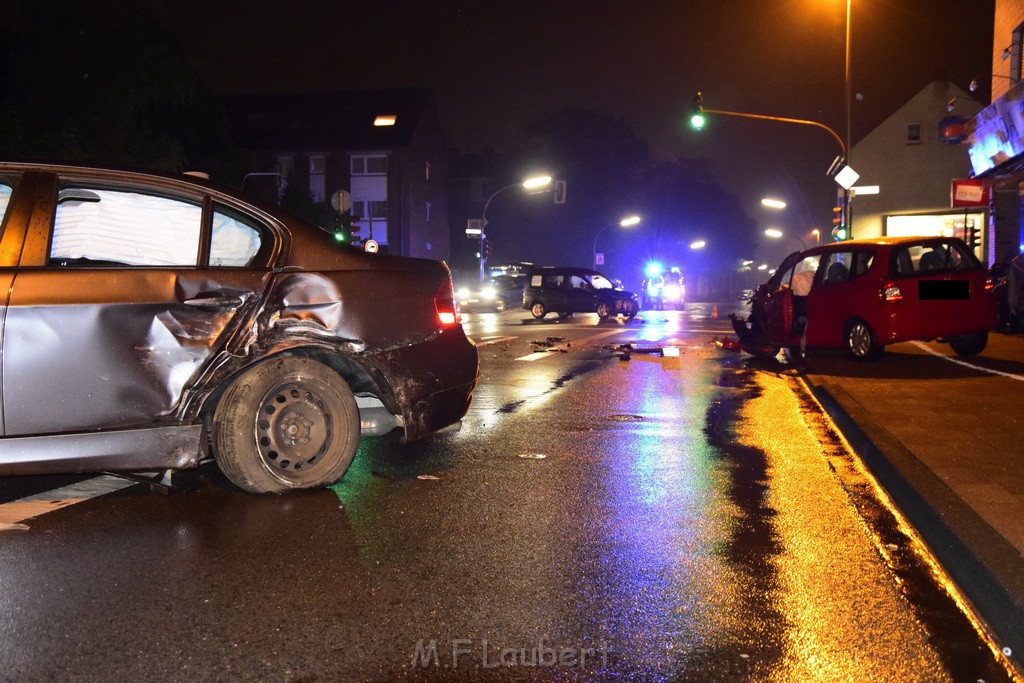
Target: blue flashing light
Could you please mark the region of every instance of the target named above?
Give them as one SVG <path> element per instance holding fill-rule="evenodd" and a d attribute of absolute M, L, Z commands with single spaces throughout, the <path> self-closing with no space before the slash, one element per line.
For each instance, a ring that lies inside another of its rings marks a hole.
<path fill-rule="evenodd" d="M 649 278 L 657 277 L 661 275 L 663 271 L 663 267 L 661 263 L 655 262 L 649 262 L 645 267 L 644 271 L 645 275 Z"/>

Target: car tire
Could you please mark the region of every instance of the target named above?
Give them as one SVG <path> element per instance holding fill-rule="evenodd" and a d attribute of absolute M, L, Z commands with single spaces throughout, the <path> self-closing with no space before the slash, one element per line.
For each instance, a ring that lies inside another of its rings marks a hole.
<path fill-rule="evenodd" d="M 546 308 L 542 302 L 534 302 L 531 306 L 530 310 L 535 319 L 543 319 L 547 312 Z"/>
<path fill-rule="evenodd" d="M 605 319 L 609 317 L 609 308 L 608 304 L 604 302 L 599 302 L 596 307 L 596 312 L 600 319 Z"/>
<path fill-rule="evenodd" d="M 289 356 L 272 358 L 252 367 L 236 379 L 223 394 L 214 413 L 212 435 L 215 457 L 222 471 L 234 484 L 247 491 L 258 493 L 279 493 L 291 490 L 327 486 L 341 479 L 354 459 L 360 436 L 360 418 L 354 395 L 343 378 L 325 365 L 304 357 Z"/>
<path fill-rule="evenodd" d="M 495 308 L 496 312 L 501 313 L 507 311 L 507 304 L 504 299 L 499 298 L 495 304 Z"/>
<path fill-rule="evenodd" d="M 963 335 L 951 339 L 949 343 L 952 349 L 957 355 L 964 356 L 973 356 L 983 352 L 987 345 L 988 337 L 988 333 L 977 333 L 979 334 Z"/>
<path fill-rule="evenodd" d="M 854 359 L 860 361 L 873 361 L 879 359 L 884 351 L 884 346 L 878 344 L 875 333 L 867 323 L 860 319 L 853 319 L 847 323 L 844 338 L 848 354 Z"/>
<path fill-rule="evenodd" d="M 567 319 L 569 318 L 574 314 L 570 311 L 563 311 L 558 313 L 559 318 L 562 319 Z"/>
<path fill-rule="evenodd" d="M 623 308 L 623 314 L 627 321 L 632 319 L 638 314 L 639 310 L 639 306 L 634 302 L 625 302 Z"/>

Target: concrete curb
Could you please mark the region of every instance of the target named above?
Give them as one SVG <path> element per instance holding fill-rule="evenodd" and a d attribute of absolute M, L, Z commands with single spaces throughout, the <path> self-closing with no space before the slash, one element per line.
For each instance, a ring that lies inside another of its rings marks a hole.
<path fill-rule="evenodd" d="M 1008 658 L 1019 673 L 1024 672 L 1024 561 L 1014 547 L 988 524 L 905 446 L 875 420 L 868 411 L 845 392 L 840 386 L 820 377 L 809 377 L 805 372 L 801 377 L 805 387 L 821 404 L 872 474 L 883 487 L 928 545 L 933 554 L 969 601 L 1002 650 L 1010 649 L 1012 654 Z"/>

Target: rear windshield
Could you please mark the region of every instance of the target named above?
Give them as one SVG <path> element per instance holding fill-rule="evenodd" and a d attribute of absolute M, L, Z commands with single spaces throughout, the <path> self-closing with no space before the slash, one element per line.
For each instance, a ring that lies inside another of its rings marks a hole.
<path fill-rule="evenodd" d="M 974 270 L 981 267 L 976 258 L 962 242 L 938 242 L 930 241 L 917 244 L 901 245 L 893 250 L 891 269 L 894 276 L 901 277 L 946 272 Z"/>

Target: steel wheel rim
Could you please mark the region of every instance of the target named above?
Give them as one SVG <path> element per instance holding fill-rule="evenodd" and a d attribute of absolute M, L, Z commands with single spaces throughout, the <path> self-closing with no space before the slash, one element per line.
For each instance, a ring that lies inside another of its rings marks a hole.
<path fill-rule="evenodd" d="M 300 381 L 292 381 L 280 384 L 266 394 L 261 402 L 255 425 L 256 445 L 259 456 L 264 465 L 276 475 L 286 479 L 300 479 L 305 471 L 321 462 L 334 440 L 333 416 L 318 384 Z"/>
<path fill-rule="evenodd" d="M 544 315 L 545 310 L 542 304 L 538 303 L 534 303 L 531 310 L 535 317 L 540 317 Z"/>

